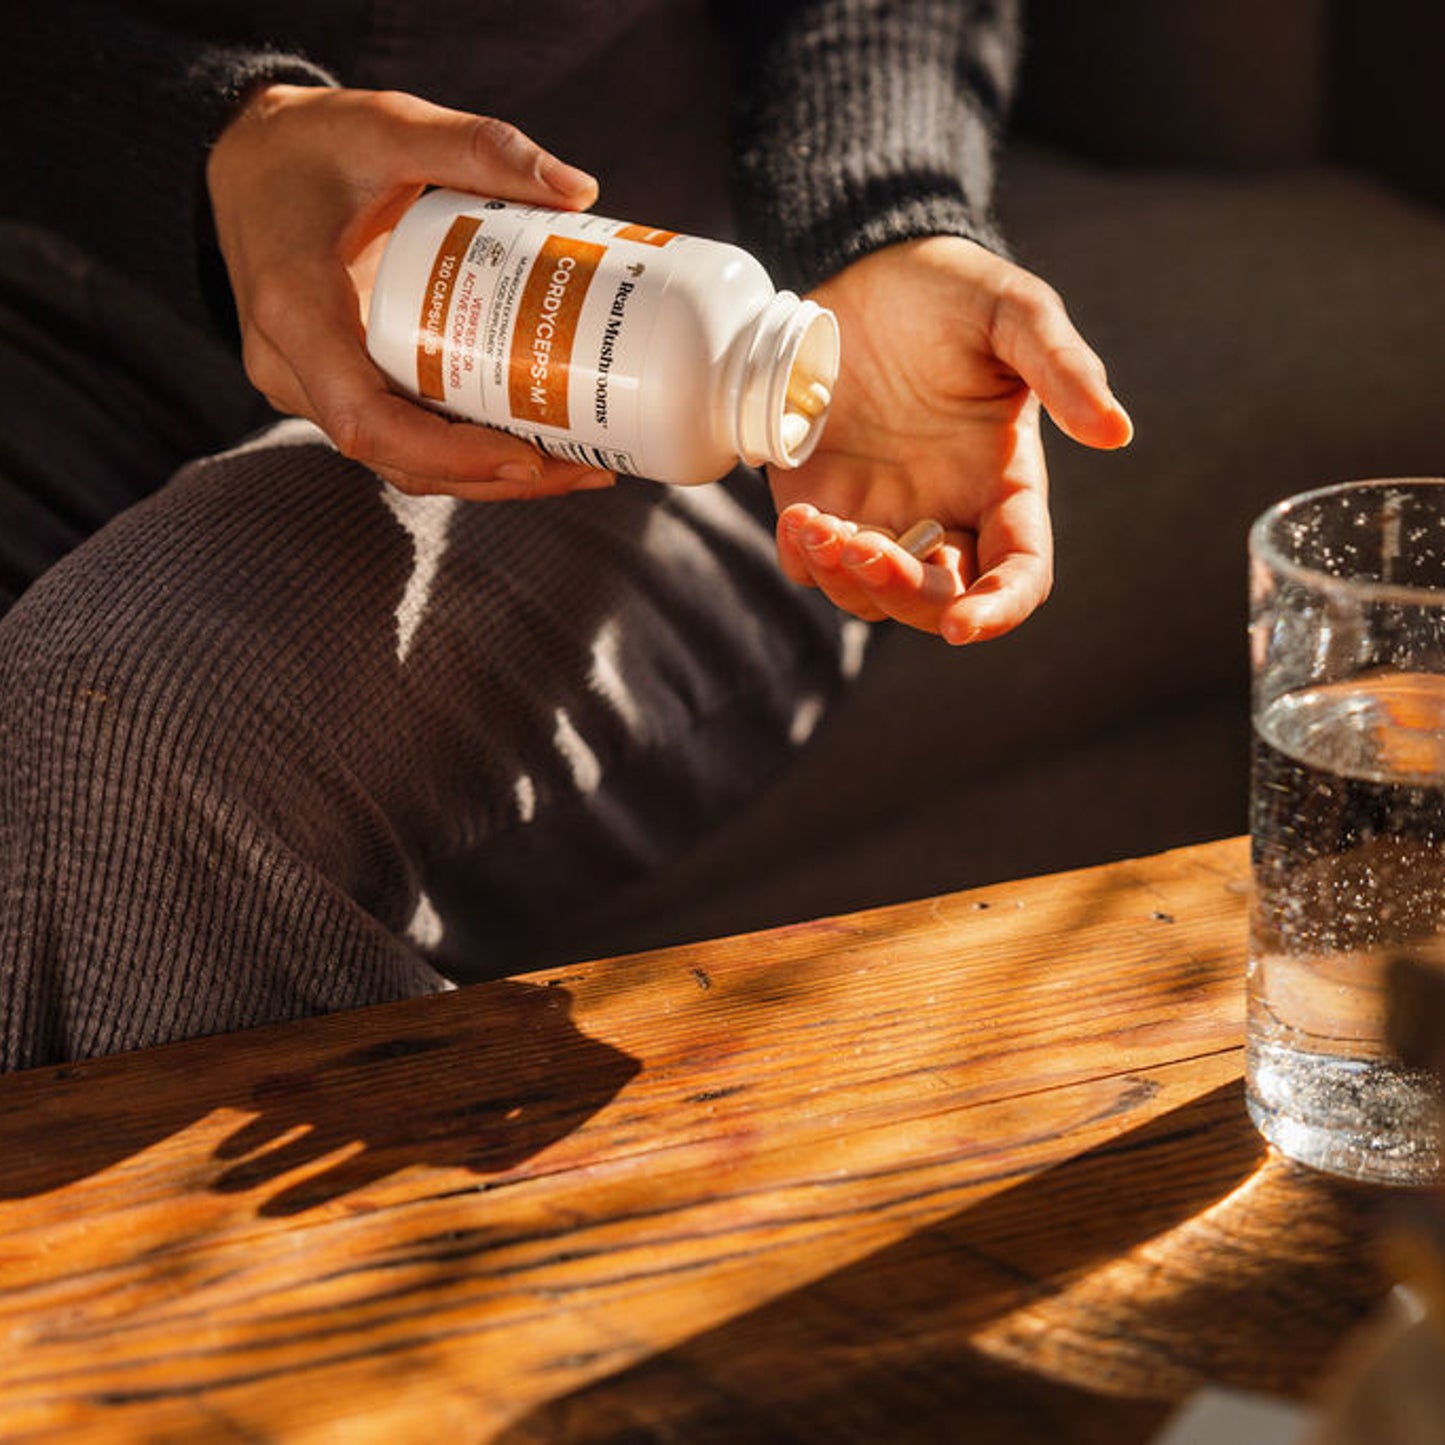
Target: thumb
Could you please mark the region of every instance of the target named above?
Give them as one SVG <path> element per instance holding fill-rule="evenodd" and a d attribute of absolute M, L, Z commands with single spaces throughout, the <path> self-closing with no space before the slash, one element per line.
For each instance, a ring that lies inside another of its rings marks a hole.
<path fill-rule="evenodd" d="M 597 199 L 598 183 L 590 174 L 559 159 L 508 121 L 440 107 L 412 95 L 387 95 L 383 101 L 395 123 L 390 139 L 396 147 L 395 168 L 399 178 L 568 209 L 585 209 Z"/>
<path fill-rule="evenodd" d="M 1060 298 L 1044 281 L 1021 270 L 1000 299 L 994 318 L 992 339 L 997 355 L 1011 367 L 1036 394 L 1045 410 L 1065 434 L 1085 446 L 1112 450 L 1126 445 L 1133 439 L 1133 421 L 1110 389 L 1104 364 L 1075 328 Z"/>
<path fill-rule="evenodd" d="M 1109 387 L 1102 361 L 1080 340 L 1076 346 L 1051 352 L 1032 385 L 1046 411 L 1064 433 L 1082 445 L 1107 450 L 1122 448 L 1132 442 L 1134 431 L 1132 419 Z"/>

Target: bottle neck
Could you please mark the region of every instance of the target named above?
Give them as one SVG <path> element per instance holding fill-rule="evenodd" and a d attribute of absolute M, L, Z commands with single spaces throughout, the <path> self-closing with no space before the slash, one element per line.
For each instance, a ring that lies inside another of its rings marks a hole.
<path fill-rule="evenodd" d="M 731 428 L 730 443 L 737 455 L 748 465 L 799 466 L 813 451 L 821 437 L 839 367 L 840 351 L 838 323 L 831 311 L 788 290 L 776 293 L 738 340 L 734 362 L 729 368 L 728 402 L 724 411 Z"/>

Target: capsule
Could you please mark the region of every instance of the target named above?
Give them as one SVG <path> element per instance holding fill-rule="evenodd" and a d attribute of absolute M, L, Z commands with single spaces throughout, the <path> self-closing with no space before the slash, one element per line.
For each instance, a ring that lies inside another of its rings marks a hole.
<path fill-rule="evenodd" d="M 939 522 L 933 519 L 923 519 L 913 524 L 898 539 L 898 545 L 917 559 L 924 560 L 944 541 L 945 529 Z"/>
<path fill-rule="evenodd" d="M 828 410 L 832 400 L 830 388 L 820 380 L 805 374 L 801 376 L 795 372 L 790 378 L 786 398 L 788 412 L 797 412 L 810 419 L 818 417 Z"/>
<path fill-rule="evenodd" d="M 790 456 L 798 451 L 806 441 L 813 423 L 808 416 L 798 410 L 786 410 L 782 420 L 781 438 L 785 449 Z"/>

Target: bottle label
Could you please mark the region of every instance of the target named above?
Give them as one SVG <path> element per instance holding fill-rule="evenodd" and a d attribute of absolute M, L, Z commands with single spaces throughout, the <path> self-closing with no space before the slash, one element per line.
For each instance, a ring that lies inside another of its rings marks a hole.
<path fill-rule="evenodd" d="M 549 234 L 527 276 L 512 333 L 509 364 L 509 404 L 512 417 L 541 427 L 570 428 L 570 382 L 571 362 L 581 312 L 589 287 L 605 254 L 605 246 Z"/>
<path fill-rule="evenodd" d="M 481 201 L 452 220 L 433 258 L 416 328 L 416 384 L 419 395 L 457 414 L 528 437 L 550 453 L 591 466 L 631 473 L 639 472 L 640 430 L 639 378 L 645 344 L 671 267 L 657 254 L 686 236 L 584 213 L 562 214 L 496 201 Z"/>

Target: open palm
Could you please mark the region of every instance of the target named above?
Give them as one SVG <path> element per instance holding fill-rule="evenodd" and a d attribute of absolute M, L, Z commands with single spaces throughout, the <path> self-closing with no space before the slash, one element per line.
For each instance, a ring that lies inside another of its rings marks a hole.
<path fill-rule="evenodd" d="M 1122 446 L 1132 434 L 1129 419 L 1108 389 L 1102 364 L 1075 330 L 1057 296 L 1041 280 L 966 239 L 938 237 L 888 247 L 853 264 L 813 293 L 838 314 L 844 362 L 824 437 L 809 461 L 795 470 L 771 469 L 770 482 L 779 513 L 779 561 L 792 580 L 821 588 L 841 608 L 869 620 L 889 616 L 960 643 L 996 636 L 1021 623 L 1047 597 L 1052 575 L 1052 541 L 1039 413 L 1040 401 L 1063 430 L 1084 445 Z M 912 557 L 871 526 L 900 532 L 926 516 L 943 523 L 946 541 L 924 561 Z"/>

